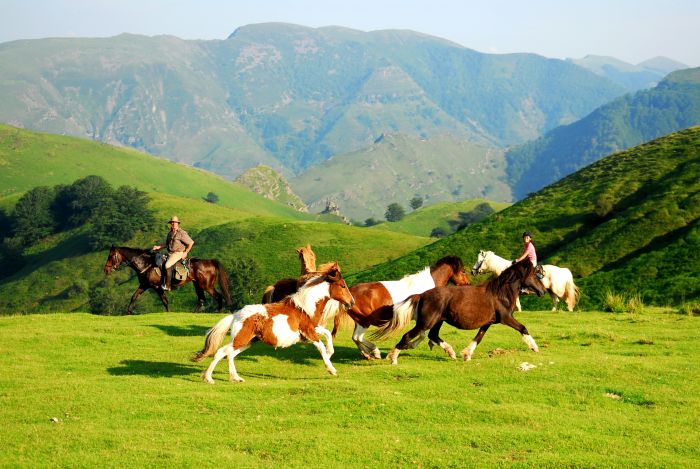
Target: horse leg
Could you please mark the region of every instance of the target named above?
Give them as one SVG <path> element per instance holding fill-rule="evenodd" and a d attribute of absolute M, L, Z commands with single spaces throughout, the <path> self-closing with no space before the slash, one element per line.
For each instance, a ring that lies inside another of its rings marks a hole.
<path fill-rule="evenodd" d="M 513 316 L 507 315 L 501 318 L 501 323 L 510 327 L 520 332 L 523 340 L 530 349 L 535 352 L 539 352 L 539 348 L 533 338 L 529 333 L 526 327 L 515 319 Z"/>
<path fill-rule="evenodd" d="M 461 354 L 464 360 L 467 361 L 471 360 L 474 351 L 477 346 L 481 341 L 484 335 L 491 325 L 489 323 L 488 325 L 482 326 L 479 330 L 477 334 L 470 344 L 466 348 L 462 350 Z"/>
<path fill-rule="evenodd" d="M 155 290 L 158 294 L 165 308 L 166 312 L 169 312 L 169 302 L 166 295 L 164 290 L 161 288 L 155 288 Z"/>
<path fill-rule="evenodd" d="M 438 344 L 447 354 L 451 359 L 456 359 L 456 355 L 451 345 L 446 342 L 439 337 L 439 332 L 442 325 L 444 321 L 440 321 L 434 326 L 429 330 L 428 337 L 432 343 Z"/>
<path fill-rule="evenodd" d="M 215 368 L 219 361 L 226 357 L 228 358 L 230 381 L 243 382 L 245 380 L 238 375 L 234 363 L 233 358 L 240 353 L 249 348 L 250 344 L 234 349 L 233 343 L 230 343 L 218 349 L 211 363 L 207 369 L 202 375 L 202 379 L 209 384 L 215 384 L 212 375 Z"/>
<path fill-rule="evenodd" d="M 128 315 L 132 315 L 136 300 L 147 288 L 146 288 L 139 286 L 136 290 L 132 296 L 129 304 L 127 309 L 127 313 Z"/>
<path fill-rule="evenodd" d="M 194 311 L 196 313 L 201 312 L 206 300 L 204 294 L 202 287 L 198 284 L 196 280 L 192 283 L 194 284 L 196 294 L 198 298 L 198 302 L 196 307 Z"/>
<path fill-rule="evenodd" d="M 517 311 L 521 312 L 522 310 L 522 308 L 520 302 L 519 296 L 517 297 L 516 298 L 516 307 Z"/>
<path fill-rule="evenodd" d="M 387 356 L 387 359 L 390 360 L 392 365 L 397 365 L 397 361 L 400 351 L 411 347 L 411 344 L 415 338 L 425 332 L 425 330 L 421 328 L 421 326 L 416 325 L 415 327 L 404 334 L 398 344 L 391 350 Z"/>
<path fill-rule="evenodd" d="M 559 298 L 557 294 L 550 290 L 549 292 L 550 296 L 552 299 L 553 305 L 551 310 L 552 312 L 557 311 L 559 302 Z"/>
<path fill-rule="evenodd" d="M 381 354 L 379 350 L 376 345 L 364 339 L 364 334 L 367 329 L 360 325 L 356 323 L 355 326 L 352 337 L 352 339 L 355 343 L 363 357 L 368 360 L 374 358 L 381 358 Z"/>
<path fill-rule="evenodd" d="M 323 335 L 326 339 L 326 352 L 330 358 L 334 353 L 333 341 L 331 332 L 324 327 L 318 325 L 315 329 L 316 333 Z"/>

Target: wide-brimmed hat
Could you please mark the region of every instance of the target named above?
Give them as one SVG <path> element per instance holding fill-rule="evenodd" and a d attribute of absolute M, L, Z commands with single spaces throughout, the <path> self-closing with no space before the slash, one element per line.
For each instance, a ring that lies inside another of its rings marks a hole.
<path fill-rule="evenodd" d="M 172 216 L 172 217 L 168 222 L 168 224 L 172 224 L 174 222 L 180 223 L 180 221 L 178 217 L 176 216 Z"/>

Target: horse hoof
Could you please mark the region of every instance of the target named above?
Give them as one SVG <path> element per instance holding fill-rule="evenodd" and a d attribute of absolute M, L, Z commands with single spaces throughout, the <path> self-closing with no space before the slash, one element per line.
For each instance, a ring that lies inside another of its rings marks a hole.
<path fill-rule="evenodd" d="M 215 384 L 215 382 L 211 377 L 203 376 L 202 378 L 204 382 L 206 382 L 208 384 Z"/>
<path fill-rule="evenodd" d="M 333 376 L 337 376 L 337 372 L 335 368 L 332 368 L 328 369 L 329 374 L 331 374 Z"/>
<path fill-rule="evenodd" d="M 375 359 L 381 359 L 381 353 L 378 348 L 373 350 L 373 355 Z"/>
<path fill-rule="evenodd" d="M 230 381 L 233 382 L 245 382 L 245 380 L 239 376 L 232 376 L 234 377 L 230 377 Z"/>

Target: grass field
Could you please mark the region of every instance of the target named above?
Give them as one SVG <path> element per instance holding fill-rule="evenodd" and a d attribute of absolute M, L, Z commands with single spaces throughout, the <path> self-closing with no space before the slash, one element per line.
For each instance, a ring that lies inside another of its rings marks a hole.
<path fill-rule="evenodd" d="M 192 364 L 188 357 L 202 347 L 204 332 L 223 315 L 178 313 L 117 317 L 95 316 L 81 313 L 0 317 L 0 434 L 2 467 L 221 467 L 227 465 L 241 467 L 465 467 L 469 466 L 598 467 L 697 467 L 700 463 L 697 430 L 700 420 L 700 384 L 697 361 L 700 351 L 700 318 L 654 308 L 637 314 L 523 312 L 516 315 L 529 329 L 542 351 L 538 354 L 528 351 L 516 332 L 498 324 L 488 332 L 471 362 L 451 361 L 439 350 L 430 351 L 425 343 L 400 355 L 398 366 L 360 359 L 345 329 L 338 338 L 333 359 L 339 377 L 327 375 L 317 351 L 308 343 L 277 351 L 259 343 L 236 359 L 239 372 L 247 381 L 241 384 L 228 383 L 225 362 L 218 366 L 213 387 L 200 381 L 200 374 L 210 361 Z M 460 351 L 475 334 L 444 326 L 443 337 Z M 518 371 L 523 361 L 537 366 L 528 372 Z M 381 345 L 384 353 L 396 342 L 392 340 Z"/>

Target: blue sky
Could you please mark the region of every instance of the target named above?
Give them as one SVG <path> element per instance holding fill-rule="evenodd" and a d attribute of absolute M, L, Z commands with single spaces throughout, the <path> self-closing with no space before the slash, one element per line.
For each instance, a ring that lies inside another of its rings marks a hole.
<path fill-rule="evenodd" d="M 108 37 L 124 32 L 148 35 L 170 34 L 185 39 L 224 39 L 239 26 L 265 22 L 287 22 L 313 27 L 336 25 L 367 31 L 383 29 L 408 29 L 448 39 L 469 48 L 488 53 L 530 52 L 553 58 L 580 58 L 589 54 L 610 56 L 635 64 L 656 56 L 665 56 L 694 67 L 700 66 L 700 0 L 597 0 L 577 1 L 555 0 L 340 0 L 29 0 L 0 0 L 0 42 L 47 37 Z"/>

